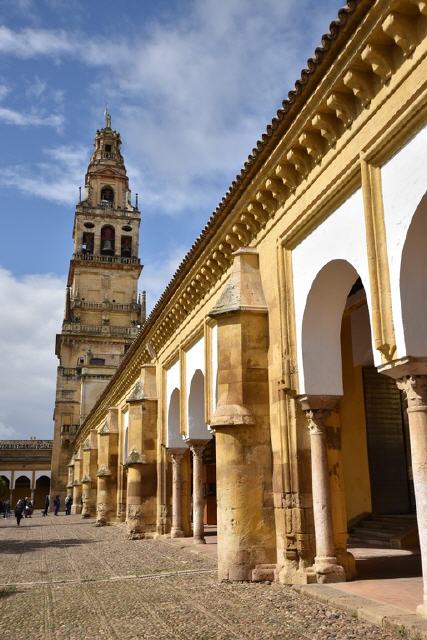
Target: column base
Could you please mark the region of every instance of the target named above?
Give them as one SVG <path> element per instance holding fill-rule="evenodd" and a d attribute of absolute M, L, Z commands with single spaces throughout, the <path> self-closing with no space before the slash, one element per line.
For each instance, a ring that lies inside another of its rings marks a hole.
<path fill-rule="evenodd" d="M 416 614 L 424 618 L 427 618 L 427 602 L 423 602 L 423 603 L 417 606 L 416 610 Z"/>
<path fill-rule="evenodd" d="M 170 537 L 173 538 L 180 538 L 185 537 L 185 536 L 184 532 L 180 529 L 172 529 L 170 533 Z"/>
<path fill-rule="evenodd" d="M 206 540 L 203 538 L 199 538 L 193 537 L 193 544 L 206 544 Z"/>
<path fill-rule="evenodd" d="M 301 567 L 298 562 L 287 561 L 281 566 L 277 566 L 275 572 L 275 581 L 280 583 L 289 585 L 293 584 L 298 585 L 316 584 L 317 582 L 316 574 L 312 566 Z"/>
<path fill-rule="evenodd" d="M 317 582 L 321 584 L 344 582 L 346 581 L 346 575 L 343 567 L 337 564 L 337 559 L 334 557 L 315 557 L 314 566 L 314 570 L 316 574 Z"/>
<path fill-rule="evenodd" d="M 354 557 L 351 553 L 346 550 L 340 549 L 336 549 L 336 556 L 338 564 L 342 566 L 344 569 L 347 581 L 354 579 L 357 573 L 355 561 Z"/>
<path fill-rule="evenodd" d="M 103 527 L 108 525 L 108 522 L 104 519 L 100 519 L 96 521 L 95 526 L 98 527 Z"/>

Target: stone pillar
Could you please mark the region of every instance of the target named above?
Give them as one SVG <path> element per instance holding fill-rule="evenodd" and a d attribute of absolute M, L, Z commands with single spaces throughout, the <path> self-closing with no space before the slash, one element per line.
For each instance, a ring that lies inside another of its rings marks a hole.
<path fill-rule="evenodd" d="M 128 443 L 129 453 L 125 463 L 128 469 L 127 486 L 127 517 L 126 522 L 128 537 L 132 539 L 156 536 L 157 502 L 157 404 L 155 366 L 147 365 L 142 367 L 141 378 L 134 387 L 127 401 L 129 409 Z"/>
<path fill-rule="evenodd" d="M 204 515 L 205 499 L 203 493 L 203 451 L 208 441 L 191 440 L 187 440 L 192 454 L 193 464 L 193 542 L 196 544 L 203 544 L 206 542 L 204 536 Z"/>
<path fill-rule="evenodd" d="M 175 538 L 184 537 L 184 533 L 182 525 L 182 461 L 185 451 L 182 449 L 170 449 L 169 451 L 172 462 L 172 515 L 171 538 Z"/>
<path fill-rule="evenodd" d="M 406 396 L 411 449 L 412 470 L 416 505 L 418 529 L 421 553 L 423 580 L 423 603 L 417 607 L 417 613 L 427 619 L 427 359 L 408 357 L 380 367 L 379 371 L 396 379 L 398 387 Z"/>
<path fill-rule="evenodd" d="M 83 465 L 81 481 L 82 485 L 82 509 L 81 514 L 83 518 L 96 517 L 96 484 L 97 462 L 97 435 L 96 431 L 91 431 L 83 445 Z"/>
<path fill-rule="evenodd" d="M 305 396 L 300 398 L 301 405 L 307 416 L 310 434 L 313 510 L 316 546 L 316 554 L 314 562 L 314 568 L 318 583 L 325 583 L 346 581 L 345 571 L 338 563 L 335 552 L 334 532 L 333 528 L 331 490 L 329 475 L 328 455 L 325 419 L 336 405 L 340 398 L 333 396 Z"/>
<path fill-rule="evenodd" d="M 73 457 L 68 465 L 68 481 L 66 486 L 67 488 L 67 496 L 73 496 L 73 491 L 74 471 L 74 460 Z"/>
<path fill-rule="evenodd" d="M 104 526 L 111 522 L 116 518 L 117 498 L 117 478 L 118 456 L 118 410 L 113 408 L 109 410 L 107 418 L 100 430 L 98 436 L 98 458 L 97 481 L 97 517 L 96 526 Z"/>
<path fill-rule="evenodd" d="M 263 293 L 259 269 L 258 255 L 254 249 L 242 248 L 236 252 L 230 277 L 218 302 L 210 314 L 218 323 L 218 403 L 210 425 L 216 434 L 216 459 L 218 522 L 218 574 L 220 579 L 241 581 L 251 579 L 256 565 L 273 565 L 277 562 L 272 487 L 272 464 L 268 372 L 268 311 Z"/>
<path fill-rule="evenodd" d="M 73 494 L 72 492 L 73 502 L 71 512 L 73 514 L 81 514 L 82 504 L 81 502 L 82 498 L 82 486 L 81 482 L 82 468 L 82 452 L 79 450 L 74 456 L 74 463 L 73 486 Z"/>

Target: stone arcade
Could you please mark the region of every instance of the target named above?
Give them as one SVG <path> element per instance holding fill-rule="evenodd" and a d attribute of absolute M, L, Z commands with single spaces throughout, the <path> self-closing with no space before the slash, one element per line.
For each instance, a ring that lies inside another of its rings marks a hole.
<path fill-rule="evenodd" d="M 393 523 L 396 537 L 399 523 L 417 522 L 427 598 L 427 276 L 425 242 L 427 235 L 427 2 L 423 0 L 358 0 L 344 8 L 280 109 L 186 257 L 95 403 L 89 403 L 66 455 L 61 456 L 61 475 L 69 468 L 68 488 L 77 505 L 84 490 L 86 515 L 96 516 L 100 525 L 126 519 L 129 537 L 193 535 L 196 544 L 204 541 L 204 525 L 217 523 L 219 578 L 228 580 L 275 579 L 283 584 L 351 580 L 356 566 L 348 544 L 349 528 L 369 514 Z M 83 226 L 75 226 L 75 243 L 82 243 Z M 83 202 L 78 208 L 78 220 L 86 221 Z M 77 285 L 70 280 L 72 299 L 76 305 Z M 81 276 L 79 305 L 86 286 Z M 419 614 L 427 616 L 426 604 L 420 603 Z M 136 212 L 126 210 L 136 228 Z M 77 366 L 75 353 L 65 367 Z M 86 293 L 86 305 L 96 302 Z"/>

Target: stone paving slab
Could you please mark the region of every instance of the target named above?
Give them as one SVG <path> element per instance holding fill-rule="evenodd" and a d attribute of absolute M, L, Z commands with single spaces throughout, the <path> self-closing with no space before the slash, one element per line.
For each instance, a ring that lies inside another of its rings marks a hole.
<path fill-rule="evenodd" d="M 310 599 L 291 588 L 279 585 L 219 583 L 216 578 L 216 560 L 208 554 L 193 553 L 190 547 L 168 540 L 128 541 L 122 526 L 96 528 L 92 521 L 84 521 L 78 516 L 25 519 L 19 529 L 12 520 L 0 520 L 0 638 L 10 640 L 134 640 L 138 639 L 187 640 L 263 640 L 268 639 L 293 640 L 378 640 L 392 640 L 399 636 L 392 630 L 383 629 L 379 637 L 379 628 L 358 619 L 338 608 Z"/>

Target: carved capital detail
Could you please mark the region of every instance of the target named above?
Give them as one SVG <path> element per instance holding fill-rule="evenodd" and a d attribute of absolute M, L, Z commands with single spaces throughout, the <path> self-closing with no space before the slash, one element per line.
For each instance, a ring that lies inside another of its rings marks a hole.
<path fill-rule="evenodd" d="M 308 423 L 307 425 L 311 435 L 325 435 L 326 429 L 324 422 L 325 419 L 330 412 L 323 410 L 316 410 L 310 409 L 305 411 Z"/>
<path fill-rule="evenodd" d="M 415 411 L 421 409 L 427 410 L 427 375 L 409 375 L 397 380 L 397 385 L 400 390 L 403 391 L 406 397 L 408 405 L 408 411 Z"/>

